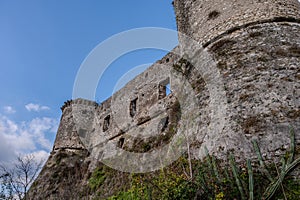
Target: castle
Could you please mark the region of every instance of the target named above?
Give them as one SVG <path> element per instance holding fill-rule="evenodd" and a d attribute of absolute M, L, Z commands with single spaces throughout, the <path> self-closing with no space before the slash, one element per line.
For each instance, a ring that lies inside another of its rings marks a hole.
<path fill-rule="evenodd" d="M 91 158 L 89 164 L 90 168 L 99 160 L 112 167 L 116 167 L 116 162 L 122 160 L 121 165 L 115 168 L 124 171 L 147 172 L 160 168 L 150 153 L 161 149 L 170 160 L 164 160 L 165 165 L 171 163 L 181 151 L 188 150 L 193 158 L 200 159 L 205 156 L 204 149 L 222 159 L 226 158 L 228 152 L 234 152 L 240 160 L 255 157 L 252 141 L 257 141 L 266 160 L 271 160 L 283 154 L 290 144 L 289 128 L 294 127 L 296 134 L 296 145 L 300 144 L 300 2 L 296 0 L 231 0 L 175 0 L 174 5 L 179 35 L 179 46 L 136 77 L 110 98 L 100 104 L 88 100 L 80 99 L 65 102 L 62 108 L 62 117 L 51 156 L 46 164 L 50 167 L 51 159 L 61 151 L 85 152 L 85 156 Z M 185 141 L 179 145 L 180 152 L 173 151 L 180 138 Z M 130 158 L 130 152 L 140 153 L 137 158 Z M 185 137 L 176 137 L 183 132 Z M 143 165 L 148 162 L 152 164 Z"/>

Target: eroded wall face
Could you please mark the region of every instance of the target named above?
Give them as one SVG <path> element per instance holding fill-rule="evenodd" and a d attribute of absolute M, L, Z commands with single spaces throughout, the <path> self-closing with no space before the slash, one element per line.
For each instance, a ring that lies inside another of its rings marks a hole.
<path fill-rule="evenodd" d="M 113 156 L 118 149 L 137 152 L 146 152 L 156 147 L 168 142 L 171 137 L 176 133 L 175 129 L 180 119 L 178 115 L 178 101 L 176 95 L 176 87 L 180 87 L 182 84 L 171 77 L 171 70 L 173 70 L 173 63 L 180 58 L 175 53 L 170 53 L 131 81 L 123 88 L 117 92 L 111 97 L 99 105 L 94 102 L 82 99 L 78 99 L 66 102 L 62 109 L 63 112 L 54 147 L 54 151 L 61 149 L 68 149 L 72 150 L 79 149 L 88 149 L 92 157 L 99 160 L 105 157 Z M 108 145 L 114 146 L 108 155 L 103 155 L 103 152 Z"/>
<path fill-rule="evenodd" d="M 228 35 L 208 46 L 207 48 L 214 58 L 223 81 L 227 99 L 226 124 L 222 133 L 212 141 L 212 152 L 220 155 L 223 152 L 231 149 L 242 158 L 248 157 L 254 152 L 251 141 L 257 140 L 264 155 L 269 159 L 273 159 L 277 156 L 284 153 L 290 146 L 290 126 L 295 129 L 297 143 L 299 146 L 300 138 L 300 81 L 299 77 L 300 73 L 300 23 L 273 22 L 254 25 L 237 31 Z"/>
<path fill-rule="evenodd" d="M 111 151 L 111 157 L 117 148 L 139 152 L 144 152 L 150 149 L 152 145 L 156 145 L 152 137 L 158 137 L 159 135 L 166 134 L 167 127 L 173 122 L 173 118 L 170 114 L 173 105 L 176 101 L 176 97 L 171 94 L 167 95 L 166 90 L 162 90 L 169 82 L 172 89 L 172 83 L 169 76 L 171 67 L 173 60 L 171 56 L 168 56 L 168 62 L 166 62 L 166 58 L 160 62 L 158 62 L 131 81 L 123 88 L 117 92 L 107 101 L 103 104 L 109 103 L 109 106 L 105 106 L 101 105 L 97 108 L 95 120 L 93 124 L 94 130 L 89 133 L 93 139 L 86 143 L 93 149 L 92 152 L 96 157 L 101 157 L 102 152 L 107 143 L 112 143 L 115 149 Z M 107 122 L 106 120 L 109 115 L 109 126 L 103 130 L 103 127 Z"/>

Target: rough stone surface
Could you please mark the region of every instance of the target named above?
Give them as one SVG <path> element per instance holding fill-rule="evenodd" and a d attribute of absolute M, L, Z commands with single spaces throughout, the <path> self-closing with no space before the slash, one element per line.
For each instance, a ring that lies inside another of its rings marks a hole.
<path fill-rule="evenodd" d="M 150 152 L 170 142 L 171 138 L 179 132 L 184 132 L 188 137 L 193 158 L 200 159 L 204 157 L 204 147 L 219 158 L 226 159 L 228 152 L 233 152 L 240 161 L 250 158 L 254 159 L 255 155 L 251 141 L 257 140 L 264 158 L 272 160 L 279 158 L 290 145 L 289 127 L 295 128 L 297 150 L 300 144 L 300 8 L 298 0 L 272 0 L 266 1 L 254 0 L 250 1 L 240 0 L 175 0 L 174 4 L 178 23 L 178 31 L 187 35 L 201 44 L 199 48 L 194 48 L 181 37 L 179 46 L 130 82 L 110 98 L 99 105 L 91 101 L 80 99 L 66 102 L 62 109 L 63 113 L 52 153 L 37 181 L 39 185 L 29 192 L 37 194 L 47 190 L 44 194 L 40 194 L 39 198 L 63 196 L 64 192 L 56 189 L 64 183 L 57 181 L 55 188 L 42 181 L 58 170 L 54 165 L 62 153 L 71 155 L 65 162 L 71 168 L 73 156 L 79 156 L 85 168 L 80 171 L 90 172 L 97 166 L 100 158 L 114 156 L 118 149 L 134 152 Z M 166 94 L 163 87 L 170 83 L 172 94 Z M 103 154 L 106 144 L 111 144 L 110 153 Z M 87 184 L 88 175 L 81 184 L 74 184 L 75 188 Z"/>
<path fill-rule="evenodd" d="M 277 22 L 253 25 L 237 31 L 224 37 L 208 46 L 209 51 L 212 53 L 222 76 L 226 93 L 228 109 L 226 114 L 228 123 L 225 127 L 224 133 L 225 137 L 219 137 L 220 141 L 214 141 L 220 145 L 214 145 L 215 151 L 219 148 L 226 148 L 226 146 L 247 153 L 244 157 L 251 152 L 253 152 L 251 141 L 255 138 L 259 143 L 262 151 L 269 159 L 273 159 L 275 155 L 282 154 L 284 149 L 288 148 L 290 139 L 289 128 L 291 126 L 295 128 L 297 134 L 300 130 L 300 89 L 299 72 L 300 54 L 300 24 L 296 23 Z M 241 137 L 239 140 L 233 141 L 235 135 Z M 298 145 L 300 137 L 299 133 L 297 136 Z"/>
<path fill-rule="evenodd" d="M 204 45 L 212 40 L 229 31 L 233 31 L 238 28 L 253 23 L 259 23 L 265 21 L 281 20 L 296 21 L 300 21 L 300 6 L 298 0 L 269 0 L 265 1 L 259 0 L 251 0 L 247 1 L 243 0 L 222 0 L 218 1 L 210 0 L 175 0 L 174 2 L 176 13 L 178 30 L 183 33 L 192 37 L 197 41 Z"/>

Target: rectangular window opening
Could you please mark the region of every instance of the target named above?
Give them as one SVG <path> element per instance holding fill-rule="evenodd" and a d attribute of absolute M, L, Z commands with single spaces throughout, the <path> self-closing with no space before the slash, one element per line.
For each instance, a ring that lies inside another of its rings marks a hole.
<path fill-rule="evenodd" d="M 171 92 L 170 84 L 169 82 L 166 86 L 166 96 L 167 96 L 172 93 Z"/>
<path fill-rule="evenodd" d="M 130 102 L 130 116 L 133 117 L 136 115 L 137 109 L 137 102 L 138 98 L 136 98 Z"/>
<path fill-rule="evenodd" d="M 120 138 L 117 144 L 118 147 L 121 148 L 123 147 L 125 140 L 125 138 Z"/>
<path fill-rule="evenodd" d="M 104 118 L 103 129 L 104 132 L 107 131 L 110 125 L 110 115 L 109 115 Z"/>
<path fill-rule="evenodd" d="M 167 96 L 173 92 L 171 92 L 170 81 L 168 77 L 167 79 L 163 81 L 160 83 L 158 88 L 159 90 L 158 98 L 161 99 Z"/>

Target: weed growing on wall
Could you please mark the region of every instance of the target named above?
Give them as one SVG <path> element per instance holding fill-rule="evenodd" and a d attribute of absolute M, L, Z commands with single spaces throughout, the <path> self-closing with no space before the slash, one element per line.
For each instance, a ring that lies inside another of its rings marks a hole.
<path fill-rule="evenodd" d="M 300 191 L 300 180 L 296 177 L 289 175 L 292 171 L 296 169 L 300 162 L 300 158 L 295 158 L 295 133 L 291 128 L 291 141 L 290 150 L 285 154 L 281 160 L 281 167 L 277 164 L 264 161 L 257 142 L 253 140 L 253 146 L 257 155 L 257 159 L 255 162 L 248 159 L 246 163 L 237 164 L 233 154 L 229 155 L 228 160 L 228 164 L 224 164 L 213 156 L 207 154 L 203 161 L 192 160 L 192 169 L 194 175 L 192 179 L 189 175 L 189 163 L 186 155 L 183 156 L 173 164 L 156 172 L 140 174 L 129 174 L 129 187 L 108 198 L 110 200 L 123 199 L 121 200 L 131 199 L 135 200 L 144 199 L 212 199 L 220 200 L 225 199 L 271 199 L 275 197 L 278 199 L 299 199 Z M 90 187 L 95 188 L 104 182 L 105 176 L 103 172 L 97 169 L 90 179 Z"/>

